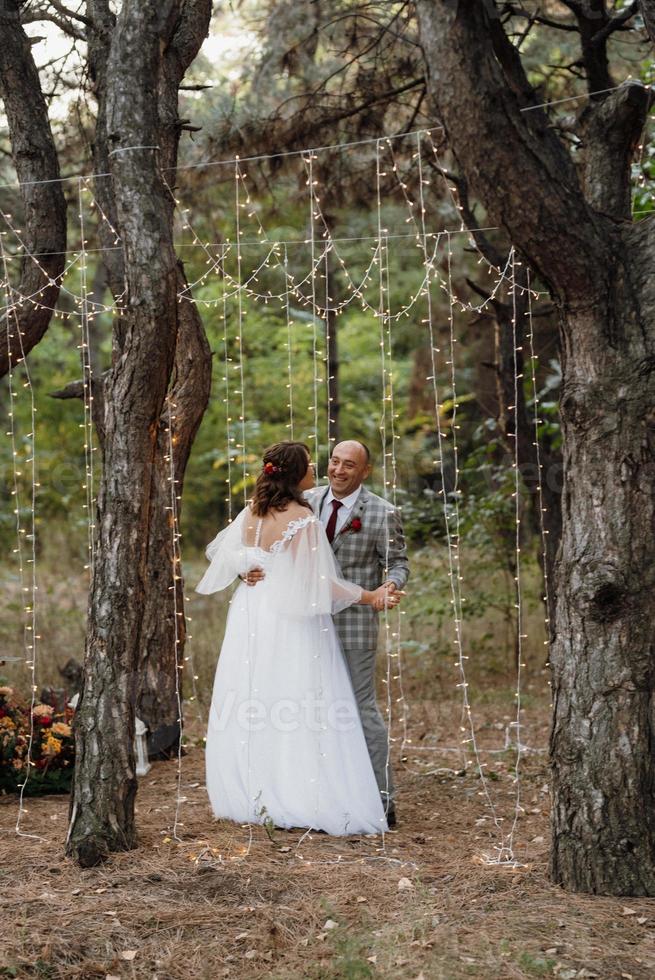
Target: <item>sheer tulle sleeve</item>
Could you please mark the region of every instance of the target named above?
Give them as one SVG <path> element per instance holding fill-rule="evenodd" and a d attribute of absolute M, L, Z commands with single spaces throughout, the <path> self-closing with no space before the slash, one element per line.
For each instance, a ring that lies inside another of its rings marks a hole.
<path fill-rule="evenodd" d="M 295 617 L 335 614 L 360 600 L 362 593 L 361 587 L 343 579 L 323 527 L 316 517 L 311 516 L 292 523 L 298 526 L 289 526 L 288 537 L 276 553 L 267 575 L 270 600 L 280 613 Z"/>
<path fill-rule="evenodd" d="M 244 574 L 247 569 L 246 564 L 246 549 L 243 543 L 243 525 L 247 510 L 245 507 L 237 517 L 210 542 L 205 553 L 210 564 L 202 578 L 194 590 L 205 595 L 227 588 L 239 574 Z"/>

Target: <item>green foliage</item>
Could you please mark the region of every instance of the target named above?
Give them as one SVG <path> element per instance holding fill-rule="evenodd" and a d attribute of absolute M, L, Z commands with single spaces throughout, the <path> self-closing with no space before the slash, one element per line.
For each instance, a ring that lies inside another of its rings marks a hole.
<path fill-rule="evenodd" d="M 632 166 L 633 191 L 632 208 L 634 218 L 638 221 L 650 217 L 655 211 L 655 146 L 653 139 L 654 120 L 651 114 L 647 123 L 645 131 L 642 135 Z M 652 57 L 641 62 L 639 76 L 645 84 L 651 86 L 655 83 L 655 61 Z"/>

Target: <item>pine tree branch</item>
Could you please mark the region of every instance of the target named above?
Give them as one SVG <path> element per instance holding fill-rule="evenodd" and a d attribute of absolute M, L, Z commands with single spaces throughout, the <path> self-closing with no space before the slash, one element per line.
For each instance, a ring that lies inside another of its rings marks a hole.
<path fill-rule="evenodd" d="M 3 0 L 0 10 L 0 93 L 7 118 L 12 151 L 24 212 L 22 239 L 26 247 L 15 295 L 36 297 L 36 302 L 24 302 L 5 312 L 8 329 L 0 324 L 0 377 L 6 374 L 11 364 L 15 364 L 39 342 L 47 330 L 60 292 L 60 278 L 64 269 L 67 234 L 66 223 L 66 202 L 60 180 L 59 163 L 38 72 L 33 58 L 31 43 L 20 22 L 20 4 L 15 0 Z M 19 330 L 21 335 L 20 346 L 16 335 Z M 39 253 L 37 260 L 30 256 Z"/>

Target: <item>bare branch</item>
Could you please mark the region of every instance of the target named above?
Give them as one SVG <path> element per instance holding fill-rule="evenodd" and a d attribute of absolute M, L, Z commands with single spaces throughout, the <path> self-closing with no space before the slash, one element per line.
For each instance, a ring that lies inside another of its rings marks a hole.
<path fill-rule="evenodd" d="M 534 23 L 562 31 L 577 32 L 578 28 L 576 24 L 553 19 L 542 15 L 539 11 L 531 13 L 513 4 L 506 4 L 506 8 L 511 17 L 519 17 L 526 18 L 530 23 Z"/>
<path fill-rule="evenodd" d="M 77 380 L 68 383 L 65 387 L 49 393 L 49 396 L 56 399 L 84 399 L 85 393 L 85 386 L 83 380 Z"/>
<path fill-rule="evenodd" d="M 38 23 L 46 21 L 54 24 L 65 34 L 77 40 L 85 40 L 83 31 L 74 26 L 70 21 L 63 18 L 55 12 L 43 10 L 42 8 L 29 8 L 21 16 L 21 22 L 24 26 L 33 23 Z"/>
<path fill-rule="evenodd" d="M 39 342 L 48 328 L 60 291 L 60 278 L 64 269 L 66 244 L 66 202 L 60 180 L 59 164 L 43 95 L 29 40 L 20 22 L 18 0 L 5 0 L 0 7 L 0 29 L 2 33 L 0 48 L 0 92 L 8 122 L 13 156 L 24 210 L 23 240 L 28 254 L 23 257 L 17 293 L 22 296 L 38 297 L 38 303 L 24 303 L 7 312 L 15 333 L 20 330 L 22 345 L 15 338 L 13 344 L 7 330 L 0 331 L 0 376 L 6 375 L 11 363 L 16 363 Z"/>
<path fill-rule="evenodd" d="M 175 52 L 179 65 L 180 76 L 178 84 L 197 55 L 208 33 L 212 7 L 211 0 L 187 0 L 181 9 L 179 18 L 175 26 L 175 30 L 171 40 L 171 49 Z"/>
<path fill-rule="evenodd" d="M 573 161 L 549 125 L 543 109 L 534 107 L 529 113 L 520 109 L 536 105 L 535 95 L 528 84 L 520 60 L 506 48 L 510 44 L 498 19 L 494 24 L 485 6 L 471 0 L 419 0 L 418 7 L 422 43 L 428 67 L 431 92 L 461 172 L 476 176 L 472 189 L 485 207 L 492 223 L 501 225 L 509 237 L 554 290 L 556 283 L 560 296 L 579 291 L 592 293 L 604 260 L 604 238 L 599 221 L 585 202 Z M 494 146 L 494 156 L 489 156 L 488 146 Z"/>
<path fill-rule="evenodd" d="M 480 251 L 491 264 L 497 267 L 502 267 L 503 260 L 500 254 L 491 243 L 486 234 L 480 231 L 477 219 L 470 204 L 468 184 L 464 177 L 449 171 L 443 171 L 443 175 L 455 186 L 461 209 L 461 215 L 466 227 L 471 230 L 472 236 Z"/>
<path fill-rule="evenodd" d="M 636 81 L 628 81 L 600 103 L 591 103 L 581 118 L 584 152 L 584 178 L 586 198 L 595 209 L 616 218 L 630 220 L 631 205 L 630 167 L 635 148 L 640 136 L 652 102 L 651 91 Z"/>
<path fill-rule="evenodd" d="M 71 10 L 59 0 L 49 0 L 51 6 L 61 15 L 77 21 L 86 26 L 90 26 L 91 22 L 88 17 L 78 12 Z"/>
<path fill-rule="evenodd" d="M 614 17 L 596 34 L 592 37 L 590 42 L 591 46 L 597 46 L 601 44 L 611 36 L 615 32 L 623 28 L 627 21 L 631 19 L 638 11 L 639 7 L 639 0 L 633 0 L 633 2 L 623 9 Z"/>

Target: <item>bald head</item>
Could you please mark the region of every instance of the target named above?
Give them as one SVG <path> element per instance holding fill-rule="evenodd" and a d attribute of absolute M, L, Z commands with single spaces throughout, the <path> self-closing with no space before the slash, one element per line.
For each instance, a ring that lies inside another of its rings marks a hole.
<path fill-rule="evenodd" d="M 336 499 L 341 499 L 353 493 L 369 475 L 371 471 L 370 461 L 370 455 L 365 445 L 355 440 L 350 440 L 339 443 L 335 446 L 332 452 L 327 471 L 332 491 Z"/>

